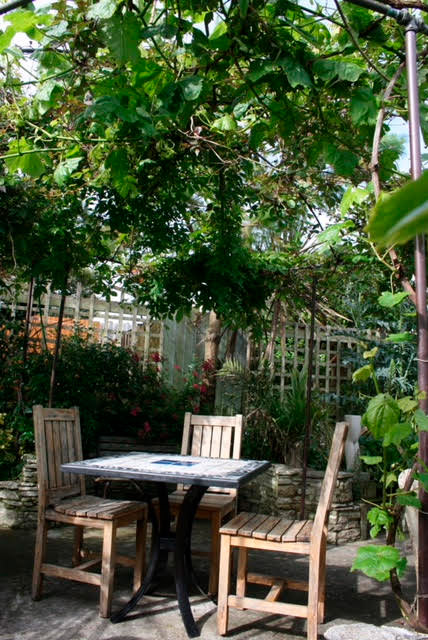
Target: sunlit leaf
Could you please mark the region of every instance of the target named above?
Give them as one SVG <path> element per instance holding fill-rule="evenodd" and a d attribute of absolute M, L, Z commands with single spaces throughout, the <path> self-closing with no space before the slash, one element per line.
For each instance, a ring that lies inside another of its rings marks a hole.
<path fill-rule="evenodd" d="M 383 307 L 387 308 L 391 308 L 399 304 L 409 296 L 409 292 L 399 292 L 394 294 L 389 291 L 385 291 L 387 292 L 382 292 L 381 296 L 378 299 L 378 303 Z"/>
<path fill-rule="evenodd" d="M 428 231 L 428 172 L 426 172 L 417 180 L 409 183 L 388 197 L 382 198 L 373 210 L 370 219 L 367 229 L 372 241 L 382 246 L 389 246 L 397 243 L 402 244 L 407 242 L 419 233 L 423 234 Z"/>

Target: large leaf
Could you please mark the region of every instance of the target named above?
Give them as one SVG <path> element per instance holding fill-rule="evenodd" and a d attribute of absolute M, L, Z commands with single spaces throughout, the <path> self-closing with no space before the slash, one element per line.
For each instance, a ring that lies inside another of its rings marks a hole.
<path fill-rule="evenodd" d="M 351 115 L 352 121 L 356 124 L 374 124 L 376 121 L 378 109 L 375 97 L 371 89 L 367 87 L 359 87 L 354 93 L 351 100 Z"/>
<path fill-rule="evenodd" d="M 384 447 L 388 446 L 391 444 L 398 445 L 406 438 L 413 433 L 412 426 L 408 423 L 397 423 L 390 428 L 384 435 L 383 444 Z"/>
<path fill-rule="evenodd" d="M 409 183 L 388 197 L 381 198 L 372 212 L 367 229 L 372 241 L 382 246 L 389 246 L 397 243 L 404 244 L 418 234 L 425 234 L 428 230 L 428 172 L 426 172 L 417 180 Z"/>
<path fill-rule="evenodd" d="M 418 427 L 420 431 L 428 431 L 428 415 L 426 415 L 422 409 L 417 409 L 415 412 L 415 420 Z"/>
<path fill-rule="evenodd" d="M 416 335 L 409 332 L 403 332 L 401 333 L 391 334 L 386 338 L 385 338 L 384 342 L 389 343 L 402 343 L 415 342 L 416 340 Z"/>
<path fill-rule="evenodd" d="M 342 216 L 345 216 L 346 214 L 353 205 L 361 203 L 369 197 L 370 193 L 369 189 L 355 188 L 357 187 L 350 186 L 345 192 L 342 198 L 340 207 Z"/>
<path fill-rule="evenodd" d="M 284 58 L 279 61 L 280 66 L 285 70 L 290 85 L 294 88 L 298 86 L 309 87 L 313 86 L 310 76 L 300 63 L 295 60 L 291 58 Z"/>
<path fill-rule="evenodd" d="M 21 154 L 15 157 L 6 159 L 5 163 L 11 173 L 22 171 L 23 173 L 36 178 L 40 177 L 46 170 L 45 164 L 42 159 L 43 154 L 41 153 L 23 138 L 18 141 L 12 142 L 9 147 L 9 153 L 14 154 L 14 153 Z"/>
<path fill-rule="evenodd" d="M 382 292 L 380 297 L 378 298 L 378 302 L 380 306 L 387 308 L 391 308 L 401 303 L 405 299 L 409 296 L 409 292 L 399 292 L 394 294 L 389 291 L 385 291 L 387 292 Z"/>
<path fill-rule="evenodd" d="M 364 382 L 368 380 L 373 374 L 373 366 L 370 364 L 362 367 L 353 372 L 352 377 L 352 381 L 355 382 Z"/>
<path fill-rule="evenodd" d="M 127 12 L 123 15 L 115 15 L 106 22 L 105 31 L 107 43 L 112 53 L 119 63 L 135 62 L 140 59 L 139 45 L 141 41 L 141 27 L 138 19 L 133 13 Z"/>
<path fill-rule="evenodd" d="M 103 20 L 111 18 L 114 14 L 116 10 L 117 6 L 116 0 L 101 0 L 91 6 L 87 13 L 87 18 L 90 19 L 103 19 Z"/>
<path fill-rule="evenodd" d="M 360 570 L 368 576 L 376 579 L 380 581 L 384 581 L 389 579 L 390 571 L 395 568 L 397 569 L 399 574 L 402 574 L 406 566 L 406 562 L 405 558 L 401 558 L 399 550 L 391 546 L 386 546 L 368 545 L 358 549 L 357 556 L 352 566 L 351 571 Z"/>
<path fill-rule="evenodd" d="M 338 77 L 342 80 L 350 82 L 356 82 L 364 71 L 364 68 L 354 63 L 344 61 L 326 60 L 317 60 L 314 65 L 314 72 L 322 78 L 322 79 L 327 81 L 332 80 Z"/>
<path fill-rule="evenodd" d="M 193 76 L 189 76 L 180 81 L 180 86 L 182 90 L 184 99 L 187 101 L 191 101 L 196 100 L 199 96 L 202 90 L 203 86 L 203 79 L 199 76 L 195 75 Z"/>
<path fill-rule="evenodd" d="M 400 414 L 400 410 L 396 401 L 388 394 L 379 394 L 371 399 L 367 408 L 367 410 L 363 417 L 363 423 L 369 430 L 375 439 L 381 439 L 390 428 L 398 422 Z"/>
<path fill-rule="evenodd" d="M 68 158 L 61 162 L 56 168 L 54 172 L 54 179 L 58 185 L 62 186 L 65 185 L 74 172 L 78 167 L 80 163 L 83 159 L 83 157 L 75 157 L 71 158 Z"/>

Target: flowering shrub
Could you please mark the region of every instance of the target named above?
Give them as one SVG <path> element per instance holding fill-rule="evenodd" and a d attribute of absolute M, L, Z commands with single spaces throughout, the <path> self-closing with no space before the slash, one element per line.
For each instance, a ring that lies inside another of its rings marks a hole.
<path fill-rule="evenodd" d="M 80 410 L 83 443 L 85 455 L 95 455 L 99 434 L 133 436 L 150 443 L 180 443 L 182 435 L 184 412 L 210 411 L 207 404 L 208 388 L 203 378 L 203 364 L 193 363 L 183 375 L 183 385 L 178 389 L 174 389 L 163 380 L 161 371 L 162 357 L 157 353 L 153 353 L 148 364 L 144 368 L 138 355 L 114 344 L 102 344 L 90 342 L 86 337 L 77 335 L 64 340 L 57 370 L 54 406 L 78 406 Z M 16 357 L 16 351 L 2 354 L 0 365 L 0 412 L 5 414 L 0 429 L 0 449 L 7 447 L 9 455 L 7 465 L 10 469 L 22 453 L 33 449 L 32 405 L 37 404 L 47 405 L 52 357 L 50 353 L 30 353 L 25 364 Z M 5 475 L 0 467 L 0 474 Z"/>

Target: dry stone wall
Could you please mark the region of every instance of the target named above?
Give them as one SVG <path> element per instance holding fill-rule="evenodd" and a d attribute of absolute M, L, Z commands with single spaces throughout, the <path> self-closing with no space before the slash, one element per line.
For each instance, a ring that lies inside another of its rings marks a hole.
<path fill-rule="evenodd" d="M 254 511 L 291 519 L 299 518 L 302 496 L 302 470 L 291 468 L 284 465 L 274 464 L 265 473 L 247 485 L 241 488 L 239 492 L 239 510 L 246 511 Z M 360 503 L 353 500 L 353 488 L 354 474 L 347 472 L 339 472 L 337 484 L 333 499 L 329 522 L 328 542 L 334 544 L 343 544 L 347 542 L 359 540 L 365 530 L 364 522 L 365 512 Z M 305 509 L 306 517 L 312 518 L 316 510 L 323 477 L 323 471 L 307 470 Z"/>
<path fill-rule="evenodd" d="M 302 470 L 276 464 L 239 491 L 239 510 L 254 511 L 294 519 L 299 516 L 302 493 Z M 36 526 L 37 516 L 37 481 L 36 460 L 34 455 L 25 455 L 22 474 L 16 481 L 0 481 L 0 527 L 15 528 L 32 528 Z M 361 503 L 353 501 L 353 482 L 355 478 L 352 473 L 340 471 L 330 513 L 328 541 L 333 544 L 341 544 L 360 539 L 365 530 L 365 511 Z M 307 517 L 314 517 L 324 472 L 307 470 L 306 511 Z"/>
<path fill-rule="evenodd" d="M 35 455 L 24 455 L 24 464 L 22 472 L 20 476 L 17 480 L 9 481 L 0 481 L 0 527 L 13 528 L 35 528 L 37 521 L 37 505 L 38 501 L 37 478 L 37 468 Z"/>

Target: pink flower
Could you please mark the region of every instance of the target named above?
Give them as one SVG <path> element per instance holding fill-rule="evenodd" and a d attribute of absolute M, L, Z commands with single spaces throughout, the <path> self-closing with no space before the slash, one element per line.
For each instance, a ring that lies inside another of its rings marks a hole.
<path fill-rule="evenodd" d="M 204 394 L 208 392 L 208 388 L 207 385 L 203 384 L 202 384 L 200 388 L 201 393 Z"/>
<path fill-rule="evenodd" d="M 149 422 L 147 421 L 143 424 L 144 433 L 147 433 L 151 431 L 151 427 Z"/>
<path fill-rule="evenodd" d="M 134 416 L 137 416 L 142 411 L 140 407 L 138 406 L 136 407 L 130 411 L 130 414 Z"/>
<path fill-rule="evenodd" d="M 150 357 L 153 362 L 160 362 L 162 361 L 162 357 L 161 356 L 158 352 L 155 352 L 151 354 Z"/>
<path fill-rule="evenodd" d="M 196 383 L 194 385 L 193 383 L 193 388 L 199 391 L 200 389 L 200 385 Z"/>
<path fill-rule="evenodd" d="M 182 371 L 182 368 L 178 365 L 174 365 L 174 369 L 176 369 L 178 371 Z"/>

